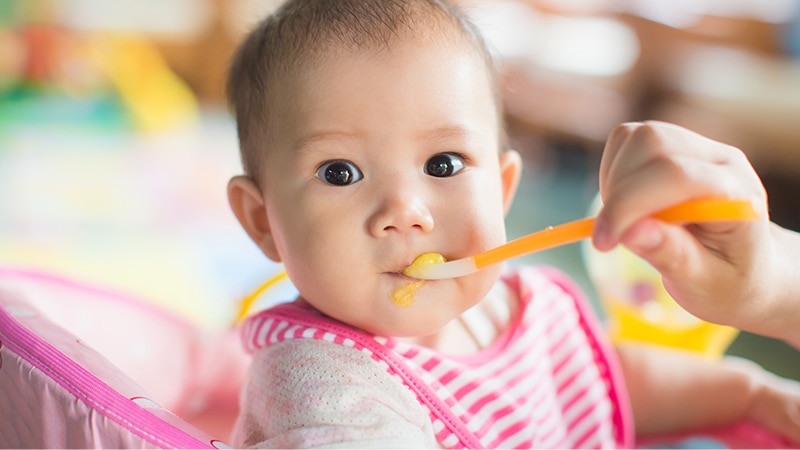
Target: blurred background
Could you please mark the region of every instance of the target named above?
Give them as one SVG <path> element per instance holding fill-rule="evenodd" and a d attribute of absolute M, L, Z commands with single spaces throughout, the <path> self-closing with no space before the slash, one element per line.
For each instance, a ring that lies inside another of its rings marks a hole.
<path fill-rule="evenodd" d="M 236 223 L 226 204 L 225 184 L 240 171 L 235 127 L 224 103 L 224 79 L 229 57 L 243 33 L 280 1 L 255 0 L 0 0 L 0 266 L 42 271 L 138 297 L 213 329 L 229 325 L 241 298 L 281 269 L 264 258 Z M 511 238 L 586 215 L 597 190 L 597 171 L 604 140 L 614 125 L 629 120 L 658 119 L 674 122 L 744 149 L 763 178 L 770 197 L 773 220 L 791 229 L 800 229 L 800 215 L 796 207 L 800 192 L 800 0 L 464 0 L 497 55 L 512 143 L 525 157 L 525 177 L 507 223 Z M 742 333 L 728 352 L 749 357 L 784 375 L 800 378 L 800 354 L 779 342 Z M 578 244 L 522 258 L 514 263 L 549 263 L 573 274 L 597 306 L 597 293 L 587 274 Z M 278 299 L 292 294 L 290 285 L 273 293 Z"/>

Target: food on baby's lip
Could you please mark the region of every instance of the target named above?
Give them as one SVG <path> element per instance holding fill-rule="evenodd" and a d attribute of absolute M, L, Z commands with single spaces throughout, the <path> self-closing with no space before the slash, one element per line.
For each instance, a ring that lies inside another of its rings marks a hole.
<path fill-rule="evenodd" d="M 419 256 L 407 267 L 403 270 L 403 274 L 412 277 L 417 277 L 424 272 L 426 267 L 446 262 L 446 259 L 440 253 L 426 253 Z"/>
<path fill-rule="evenodd" d="M 425 282 L 424 280 L 417 280 L 405 284 L 395 290 L 392 294 L 391 299 L 394 304 L 399 307 L 411 307 L 415 302 L 415 295 L 417 291 Z M 442 255 L 437 253 L 426 253 L 419 256 L 407 267 L 402 272 L 405 276 L 413 277 L 426 267 L 436 264 L 440 264 L 446 261 Z"/>

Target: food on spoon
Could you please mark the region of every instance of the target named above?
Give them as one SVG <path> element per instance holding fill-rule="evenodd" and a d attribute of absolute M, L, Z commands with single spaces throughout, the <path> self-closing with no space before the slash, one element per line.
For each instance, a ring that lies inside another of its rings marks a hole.
<path fill-rule="evenodd" d="M 406 283 L 395 290 L 391 295 L 391 299 L 394 304 L 399 307 L 411 307 L 415 302 L 415 295 L 417 291 L 425 282 L 423 279 Z M 437 253 L 426 253 L 419 256 L 407 267 L 402 272 L 405 276 L 413 277 L 417 274 L 424 273 L 425 268 L 436 264 L 440 264 L 446 261 L 442 255 Z"/>
<path fill-rule="evenodd" d="M 416 278 L 425 273 L 428 267 L 446 262 L 446 259 L 440 253 L 426 253 L 419 256 L 407 267 L 403 270 L 403 274 L 407 276 Z"/>

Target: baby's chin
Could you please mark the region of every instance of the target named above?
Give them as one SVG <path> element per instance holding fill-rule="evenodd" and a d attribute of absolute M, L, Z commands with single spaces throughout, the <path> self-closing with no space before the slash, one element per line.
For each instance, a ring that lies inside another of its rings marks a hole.
<path fill-rule="evenodd" d="M 493 279 L 490 270 L 456 280 L 425 282 L 417 289 L 413 289 L 398 302 L 397 293 L 410 283 L 390 286 L 385 292 L 381 291 L 359 301 L 353 296 L 349 297 L 349 308 L 345 308 L 343 304 L 327 301 L 318 304 L 312 299 L 305 296 L 305 301 L 332 318 L 373 335 L 397 338 L 418 338 L 422 339 L 435 336 L 467 310 L 482 300 L 492 285 Z M 354 310 L 355 305 L 361 305 Z"/>

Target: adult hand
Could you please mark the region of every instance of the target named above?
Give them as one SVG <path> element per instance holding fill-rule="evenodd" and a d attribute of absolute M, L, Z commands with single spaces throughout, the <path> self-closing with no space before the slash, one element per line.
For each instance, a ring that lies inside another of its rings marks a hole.
<path fill-rule="evenodd" d="M 769 222 L 767 195 L 759 177 L 742 151 L 675 125 L 661 122 L 625 123 L 612 131 L 606 144 L 600 167 L 600 193 L 604 206 L 599 212 L 593 239 L 594 246 L 603 252 L 621 243 L 654 266 L 662 275 L 665 288 L 680 305 L 702 319 L 794 341 L 800 327 L 800 312 L 794 308 L 790 318 L 784 313 L 787 307 L 786 288 L 800 291 L 800 281 L 795 281 L 800 253 L 800 236 L 786 237 L 789 232 Z M 686 200 L 709 197 L 750 199 L 760 218 L 754 221 L 672 225 L 649 217 L 655 212 Z M 781 245 L 790 239 L 792 245 Z"/>

